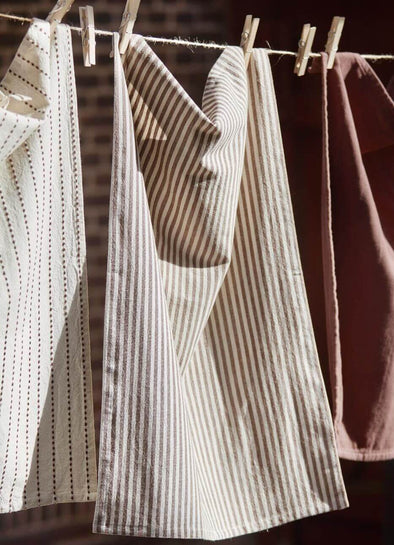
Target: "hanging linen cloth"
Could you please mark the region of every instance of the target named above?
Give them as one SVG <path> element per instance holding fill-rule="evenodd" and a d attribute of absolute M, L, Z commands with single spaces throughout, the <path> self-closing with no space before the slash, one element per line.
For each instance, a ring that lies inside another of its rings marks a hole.
<path fill-rule="evenodd" d="M 122 65 L 115 36 L 115 111 L 104 339 L 104 377 L 99 464 L 99 486 L 93 529 L 96 533 L 175 538 L 223 539 L 268 528 L 302 517 L 348 506 L 337 455 L 330 413 L 319 367 L 298 253 L 269 58 L 263 50 L 254 50 L 247 78 L 242 48 L 227 46 L 211 69 L 205 87 L 202 110 L 188 95 L 140 35 L 133 35 Z"/>
<path fill-rule="evenodd" d="M 394 458 L 394 197 L 393 190 L 394 168 L 394 102 L 366 60 L 359 55 L 351 53 L 337 53 L 333 69 L 327 70 L 327 55 L 322 53 L 322 60 L 313 62 L 312 72 L 321 72 L 323 101 L 322 244 L 326 306 L 327 339 L 332 391 L 332 407 L 339 454 L 344 459 L 374 461 Z"/>
<path fill-rule="evenodd" d="M 91 380 L 84 218 L 77 109 L 70 29 L 64 25 L 57 25 L 50 39 L 50 23 L 34 18 L 0 86 L 0 373 L 0 512 L 9 512 L 53 503 L 94 500 L 96 495 L 96 470 Z"/>

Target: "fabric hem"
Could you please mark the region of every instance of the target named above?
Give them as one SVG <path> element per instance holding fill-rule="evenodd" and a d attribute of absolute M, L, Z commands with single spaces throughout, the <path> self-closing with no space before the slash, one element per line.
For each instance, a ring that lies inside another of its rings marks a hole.
<path fill-rule="evenodd" d="M 25 505 L 23 502 L 23 496 L 14 499 L 10 507 L 9 502 L 0 503 L 0 514 L 16 512 L 34 508 L 63 503 L 74 503 L 91 502 L 97 500 L 97 490 L 95 489 L 89 492 L 85 489 L 72 492 L 69 490 L 58 493 L 55 495 L 44 496 L 39 499 L 36 497 L 29 500 Z M 22 505 L 18 505 L 19 500 Z"/>
<path fill-rule="evenodd" d="M 394 459 L 394 450 L 382 451 L 369 451 L 346 449 L 340 449 L 339 447 L 338 452 L 340 458 L 355 461 L 362 461 L 369 462 L 378 461 L 382 461 Z"/>
<path fill-rule="evenodd" d="M 279 517 L 275 519 L 261 519 L 252 524 L 234 527 L 220 531 L 212 531 L 208 530 L 196 531 L 190 527 L 188 532 L 178 528 L 176 531 L 150 526 L 142 528 L 133 526 L 121 528 L 104 525 L 98 526 L 93 525 L 92 532 L 94 534 L 121 535 L 128 536 L 154 538 L 191 539 L 198 539 L 215 541 L 237 537 L 242 535 L 264 531 L 288 523 L 308 517 L 326 513 L 332 511 L 340 510 L 350 507 L 347 498 L 342 498 L 336 507 L 324 504 L 322 507 L 314 510 L 308 510 L 298 515 L 291 514 L 287 517 Z"/>

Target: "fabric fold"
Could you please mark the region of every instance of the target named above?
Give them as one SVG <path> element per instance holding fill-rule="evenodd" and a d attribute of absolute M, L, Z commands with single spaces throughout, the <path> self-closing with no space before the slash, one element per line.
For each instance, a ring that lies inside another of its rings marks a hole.
<path fill-rule="evenodd" d="M 42 28 L 34 24 L 22 41 L 12 62 L 0 84 L 0 99 L 2 106 L 0 110 L 0 161 L 2 161 L 24 142 L 41 125 L 50 104 L 50 40 L 47 27 Z M 33 83 L 28 76 L 31 71 L 35 71 Z"/>

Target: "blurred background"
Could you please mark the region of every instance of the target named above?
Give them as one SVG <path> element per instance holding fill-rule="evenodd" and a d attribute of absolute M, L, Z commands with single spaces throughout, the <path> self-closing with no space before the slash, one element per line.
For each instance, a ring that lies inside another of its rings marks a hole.
<path fill-rule="evenodd" d="M 192 38 L 239 45 L 245 15 L 250 13 L 261 18 L 255 46 L 296 51 L 303 22 L 318 26 L 313 51 L 323 50 L 332 17 L 338 15 L 347 17 L 339 49 L 364 53 L 394 53 L 393 32 L 393 4 L 384 0 L 357 2 L 346 0 L 321 3 L 308 0 L 291 1 L 225 0 L 141 0 L 135 32 L 145 35 Z M 112 61 L 109 56 L 112 41 L 107 37 L 97 37 L 97 66 L 89 68 L 83 67 L 80 36 L 73 33 L 80 122 L 89 280 L 91 338 L 97 440 L 99 436 L 101 391 L 102 339 L 104 307 L 107 241 L 108 204 L 111 167 L 113 80 Z M 293 74 L 294 58 L 272 56 L 271 61 L 276 91 L 295 217 L 306 283 L 309 275 L 322 275 L 320 260 L 304 251 L 303 241 L 312 239 L 319 245 L 320 230 L 319 210 L 321 159 L 321 92 L 319 75 L 308 74 L 300 78 Z M 341 461 L 350 504 L 350 509 L 305 519 L 281 527 L 231 540 L 232 545 L 274 544 L 279 545 L 339 545 L 343 543 L 363 545 L 394 545 L 394 461 L 369 463 Z M 97 535 L 90 534 L 94 505 L 86 503 L 55 505 L 12 514 L 0 515 L 0 544 L 47 545 L 134 544 L 139 545 L 184 543 L 189 540 L 165 540 Z M 207 74 L 218 53 L 212 50 L 174 46 L 154 45 L 154 49 L 196 102 L 200 103 Z M 0 19 L 0 72 L 3 76 L 26 30 L 26 25 Z M 88 3 L 94 7 L 96 28 L 117 31 L 126 0 L 94 0 Z M 328 387 L 323 298 L 323 290 L 308 294 L 322 368 Z M 45 18 L 56 0 L 13 1 L 0 3 L 0 11 L 30 17 Z M 375 62 L 372 66 L 385 86 L 394 72 L 394 62 Z M 76 0 L 70 12 L 63 21 L 79 26 L 78 7 L 83 3 Z M 315 218 L 316 230 L 307 229 L 311 218 Z"/>

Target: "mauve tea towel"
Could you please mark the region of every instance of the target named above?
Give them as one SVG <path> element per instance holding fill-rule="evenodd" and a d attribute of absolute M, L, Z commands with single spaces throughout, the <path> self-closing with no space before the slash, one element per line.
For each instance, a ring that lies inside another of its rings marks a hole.
<path fill-rule="evenodd" d="M 355 53 L 337 53 L 333 69 L 327 70 L 327 55 L 322 52 L 322 60 L 314 60 L 312 72 L 321 72 L 323 101 L 322 245 L 325 289 L 327 337 L 332 393 L 332 408 L 339 455 L 344 459 L 367 461 L 394 459 L 394 199 L 394 101 L 367 61 Z"/>

